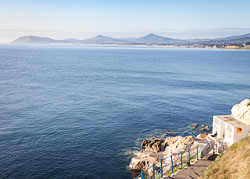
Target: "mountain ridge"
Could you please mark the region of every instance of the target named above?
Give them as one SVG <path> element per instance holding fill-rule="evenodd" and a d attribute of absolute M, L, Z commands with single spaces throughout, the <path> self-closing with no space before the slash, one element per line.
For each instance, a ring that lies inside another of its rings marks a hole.
<path fill-rule="evenodd" d="M 173 44 L 179 42 L 180 40 L 172 38 L 165 37 L 161 36 L 160 36 L 152 33 L 148 34 L 142 37 L 136 38 L 135 37 L 133 41 L 137 43 L 153 44 Z"/>
<path fill-rule="evenodd" d="M 236 36 L 231 36 L 222 38 L 208 39 L 194 39 L 184 40 L 172 38 L 165 37 L 151 33 L 144 36 L 136 38 L 116 38 L 100 35 L 98 35 L 94 37 L 82 40 L 76 39 L 72 39 L 56 40 L 48 37 L 32 36 L 24 36 L 20 37 L 10 43 L 38 44 L 63 44 L 61 43 L 70 44 L 112 44 L 139 45 L 192 45 L 206 45 L 210 46 L 215 45 L 242 45 L 247 43 L 250 42 L 250 33 L 245 34 Z"/>
<path fill-rule="evenodd" d="M 80 41 L 83 43 L 90 44 L 105 44 L 120 43 L 126 43 L 127 41 L 111 37 L 101 35 L 97 35 L 97 36 Z"/>

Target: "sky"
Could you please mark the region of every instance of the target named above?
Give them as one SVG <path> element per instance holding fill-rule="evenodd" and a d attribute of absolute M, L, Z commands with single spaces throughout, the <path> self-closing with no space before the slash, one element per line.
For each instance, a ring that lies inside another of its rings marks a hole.
<path fill-rule="evenodd" d="M 45 36 L 57 39 L 75 38 L 79 39 L 83 39 L 95 36 L 99 34 L 118 38 L 133 37 L 137 37 L 152 33 L 168 37 L 181 39 L 202 38 L 213 38 L 250 33 L 250 0 L 4 0 L 0 0 L 0 42 L 8 42 L 13 40 L 20 36 L 30 35 Z"/>

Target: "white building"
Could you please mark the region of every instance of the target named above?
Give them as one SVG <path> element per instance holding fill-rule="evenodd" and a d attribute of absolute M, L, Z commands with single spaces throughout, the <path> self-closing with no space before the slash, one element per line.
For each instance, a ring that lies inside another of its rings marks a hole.
<path fill-rule="evenodd" d="M 213 134 L 217 134 L 217 135 L 215 139 L 218 141 L 223 141 L 228 147 L 246 137 L 249 135 L 250 135 L 250 124 L 247 123 L 241 120 L 235 118 L 231 115 L 221 115 L 217 116 L 214 116 L 213 119 Z"/>
<path fill-rule="evenodd" d="M 234 105 L 231 110 L 232 114 L 230 115 L 224 115 L 214 116 L 213 119 L 213 129 L 212 134 L 213 140 L 214 140 L 218 143 L 222 142 L 226 146 L 228 147 L 246 137 L 250 135 L 250 99 L 245 99 L 239 104 Z"/>

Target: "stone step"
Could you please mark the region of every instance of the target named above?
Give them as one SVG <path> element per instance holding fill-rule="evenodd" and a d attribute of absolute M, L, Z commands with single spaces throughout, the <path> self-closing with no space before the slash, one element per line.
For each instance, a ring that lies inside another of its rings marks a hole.
<path fill-rule="evenodd" d="M 171 177 L 165 177 L 163 178 L 170 179 L 198 179 L 200 175 L 205 169 L 209 167 L 209 166 L 215 159 L 217 155 L 213 154 L 210 155 L 204 159 L 196 161 L 196 162 L 189 167 L 182 170 L 177 173 Z"/>

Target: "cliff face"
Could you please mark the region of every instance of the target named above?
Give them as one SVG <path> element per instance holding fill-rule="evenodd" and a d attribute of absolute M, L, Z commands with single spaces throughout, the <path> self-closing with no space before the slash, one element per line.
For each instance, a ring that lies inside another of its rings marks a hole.
<path fill-rule="evenodd" d="M 248 138 L 243 139 L 239 142 L 232 145 L 227 151 L 227 152 L 219 156 L 214 163 L 212 163 L 208 169 L 202 174 L 200 178 L 203 179 L 225 178 L 240 179 L 245 179 L 249 178 L 250 174 L 250 136 L 246 137 Z"/>

